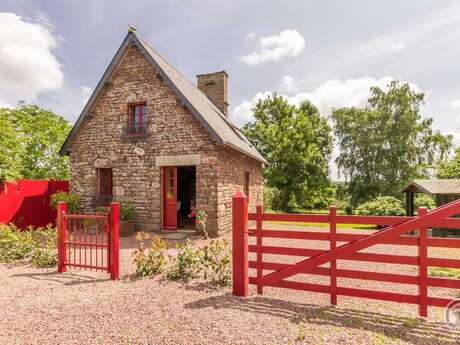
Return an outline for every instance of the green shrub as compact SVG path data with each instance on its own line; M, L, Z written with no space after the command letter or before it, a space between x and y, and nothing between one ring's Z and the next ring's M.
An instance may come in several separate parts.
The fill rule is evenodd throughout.
M51 267L57 265L57 229L49 225L45 228L39 228L35 230L31 229L31 233L34 241L34 248L31 257L31 262L36 265L40 267Z
M172 257L170 266L167 272L167 278L173 280L179 280L187 282L194 278L198 276L201 270L201 250L194 248L191 242L188 240L185 242L176 244L178 251L177 255Z
M384 197L380 196L359 206L356 210L356 214L362 215L383 216L401 216L405 214L405 210L402 205L401 201L393 197L386 196Z
M344 209L345 214L348 215L352 215L353 213L353 207L350 205L346 205Z
M70 192L59 191L59 192L53 194L50 198L50 205L53 209L57 209L57 206L58 202L62 201L66 202L68 212L72 213L76 213L79 209L80 203L80 196L74 193Z
M136 266L136 274L143 277L155 275L159 273L166 264L167 258L165 252L168 244L156 235L153 236L144 232L140 232L135 236L138 241L138 246L132 254L134 258L134 262ZM149 245L146 247L145 241L150 241Z
M29 254L31 254L34 248L34 242L32 237L30 231L21 231L12 224L6 225L0 223L0 262L12 262L25 259Z
M278 189L274 187L270 187L264 184L262 189L263 195L263 203L265 210L280 210L281 208L281 204L280 193Z
M228 247L228 242L224 239L220 240L212 240L209 245L206 245L202 250L201 262L203 266L204 278L209 279L216 285L223 287L229 285L231 278L231 253Z
M41 267L49 267L57 264L57 233L55 228L50 225L45 228L36 228L30 227L24 230L20 230L12 224L8 225L0 225L0 262L11 262L28 259L34 264Z
M426 207L429 209L434 209L436 206L436 204L433 198L425 194L420 194L416 196L414 202L415 212L420 207Z

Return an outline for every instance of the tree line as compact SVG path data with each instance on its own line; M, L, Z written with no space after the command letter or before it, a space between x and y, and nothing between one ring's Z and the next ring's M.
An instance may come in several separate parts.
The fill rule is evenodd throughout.
M366 106L333 109L331 116L325 116L308 100L297 106L290 104L281 96L275 95L259 101L254 109L254 120L243 127L243 131L268 162L263 171L265 181L264 196L274 209L287 210L324 208L340 199L354 208L381 195L402 199L401 188L413 179L437 177L442 178L460 178L460 147L452 154L453 148L452 137L433 129L433 119L421 116L425 95L411 89L407 83L392 81L385 90L372 86ZM71 129L70 123L60 116L36 106L20 102L15 109L0 109L0 182L19 178L42 179L67 179L69 175L68 157L59 155L60 148ZM342 182L333 182L330 172L334 141L339 153L335 161Z
M424 104L424 94L411 89L407 83L392 81L385 90L376 86L370 89L370 96L365 106L334 109L329 117L322 116L314 105L308 101L296 106L288 104L287 100L277 95L259 101L254 110L254 121L246 125L243 130L248 137L269 162L263 172L268 188L266 192L271 198L270 202L277 208L282 210L322 208L332 203L335 197L344 198L354 207L380 196L402 197L401 188L414 179L435 177L446 178L460 177L460 148L452 160L449 159L453 146L451 135L444 135L433 129L433 119L421 116L421 109ZM334 139L340 153L335 160L342 183L333 183L329 171Z
M70 123L60 116L34 105L28 105L21 101L15 109L0 108L0 182L22 178L33 179L68 179L69 173L68 157L59 155L59 150L61 146L71 129Z

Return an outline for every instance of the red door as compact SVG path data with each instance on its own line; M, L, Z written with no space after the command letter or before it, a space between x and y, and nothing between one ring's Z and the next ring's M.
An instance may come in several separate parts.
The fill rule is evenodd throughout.
M163 198L164 202L163 209L163 227L166 229L177 229L177 167L164 167L163 176Z

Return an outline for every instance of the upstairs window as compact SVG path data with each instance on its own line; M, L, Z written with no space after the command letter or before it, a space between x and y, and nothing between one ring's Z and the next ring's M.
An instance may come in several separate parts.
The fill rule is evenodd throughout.
M147 106L145 102L140 103L129 104L129 121L128 126L129 130L129 134L136 135L141 135L146 133L147 129Z

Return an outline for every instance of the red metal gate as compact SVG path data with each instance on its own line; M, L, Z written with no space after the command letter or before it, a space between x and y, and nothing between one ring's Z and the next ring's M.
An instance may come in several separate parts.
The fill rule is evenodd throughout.
M247 213L247 199L243 193L237 192L233 198L233 294L240 296L248 296L248 284L257 284L257 293L262 294L264 286L268 286L326 293L330 294L332 304L337 304L337 295L358 297L415 304L419 305L419 315L428 316L428 306L446 307L453 299L428 296L428 287L436 287L460 289L460 280L428 276L428 266L455 268L460 268L460 259L436 258L428 256L428 247L460 248L460 239L427 237L427 227L446 227L460 229L460 218L450 218L460 213L460 199L428 212L425 208L420 208L416 217L388 217L336 215L335 205L331 207L329 214L320 215L304 214L268 214L262 212L262 208L258 206L255 213ZM413 265L418 267L418 276L337 268L337 260L347 260L391 264ZM337 286L337 278L345 278L413 285L417 285L419 292L415 295ZM262 225L265 221L329 223L329 232L277 230L268 230ZM274 238L324 241L329 242L329 250L321 249L298 248L263 245L263 238ZM371 253L363 250L379 244L388 244L398 246L417 246L418 256ZM386 227L369 235L363 234L337 233L337 223L346 224L366 224L385 225ZM326 285L295 281L286 279L298 274L310 274L330 277L330 283ZM298 256L307 258L293 264L289 263L268 262L263 259L263 254ZM255 269L257 276L249 277L248 268ZM255 244L248 246L248 235L255 238ZM255 222L255 228L248 230L248 220ZM418 236L408 236L404 235L416 229ZM248 260L248 252L255 253L255 260ZM345 244L337 245L338 241ZM319 267L325 264L330 266Z
M65 202L58 202L58 269L59 273L66 272L67 267L72 268L86 269L110 273L110 278L117 281L119 277L119 204L115 202L111 203L107 214L67 214L67 207Z

